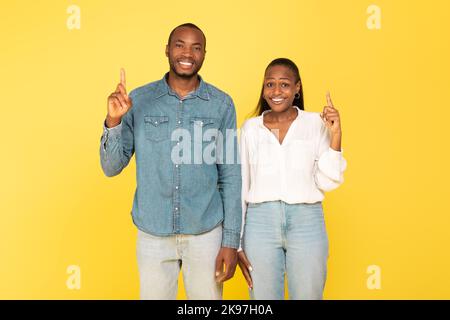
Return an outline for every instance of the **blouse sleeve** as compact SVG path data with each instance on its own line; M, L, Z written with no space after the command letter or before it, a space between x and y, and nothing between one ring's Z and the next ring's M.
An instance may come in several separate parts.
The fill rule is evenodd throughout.
M243 128L241 128L240 137L240 156L241 164L242 186L241 196L242 200L242 225L241 230L240 245L238 251L242 251L244 230L247 205L246 199L249 191L250 185L250 166L249 162L248 149L245 132Z
M343 150L337 151L330 147L330 136L329 131L321 119L320 120L321 124L317 156L315 160L314 173L315 182L318 188L325 192L335 189L344 182L344 178L343 173L346 169L347 163L343 155Z

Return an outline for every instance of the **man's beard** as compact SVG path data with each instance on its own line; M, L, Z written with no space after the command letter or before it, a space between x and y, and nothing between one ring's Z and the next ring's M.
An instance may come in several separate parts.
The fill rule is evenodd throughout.
M183 73L179 73L176 68L175 66L176 62L170 62L170 68L173 73L179 77L186 80L191 79L195 77L197 77L199 71L202 65L202 64L197 68L192 71L193 72L189 74Z

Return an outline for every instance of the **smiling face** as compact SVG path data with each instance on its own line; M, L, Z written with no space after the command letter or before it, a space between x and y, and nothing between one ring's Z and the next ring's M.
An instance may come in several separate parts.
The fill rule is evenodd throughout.
M189 27L180 27L175 29L171 37L170 42L166 47L166 56L168 56L170 68L178 77L189 78L196 76L202 65L205 57L205 39L203 33L199 30Z
M294 72L289 67L282 65L275 65L268 68L265 74L263 92L263 97L273 112L282 112L288 110L293 104L296 92L299 92L301 86L299 81L296 82L296 78Z

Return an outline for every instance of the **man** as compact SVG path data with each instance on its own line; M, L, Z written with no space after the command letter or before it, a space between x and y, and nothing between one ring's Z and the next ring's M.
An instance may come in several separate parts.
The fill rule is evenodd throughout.
M101 140L100 153L102 169L108 177L117 175L126 167L134 153L136 154L137 184L132 211L133 221L138 228L137 255L140 278L140 299L176 299L179 272L182 266L187 299L222 299L223 282L233 277L236 267L241 225L241 179L240 166L237 161L236 114L232 99L225 93L204 81L198 74L204 60L206 39L202 31L195 25L188 23L177 27L171 32L166 49L170 70L161 80L140 87L127 94L124 69L121 70L121 79L115 91L108 98L108 111Z

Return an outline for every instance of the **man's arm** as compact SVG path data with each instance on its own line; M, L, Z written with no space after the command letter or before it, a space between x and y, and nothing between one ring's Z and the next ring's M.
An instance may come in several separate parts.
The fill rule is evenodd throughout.
M223 202L224 212L222 246L216 259L216 281L221 282L225 281L233 277L236 268L237 260L237 252L240 242L240 235L242 219L241 196L241 167L238 161L239 156L238 151L236 123L236 111L232 99L227 96L225 101L226 108L220 129L223 139L221 154L221 163L217 163L219 189Z
M101 165L105 175L110 177L119 174L129 162L134 152L133 118L133 114L131 109L132 105L132 100L126 91L125 71L121 68L121 77L120 82L117 86L116 91L111 94L108 98L108 111L106 119L104 123L100 146L100 153Z

